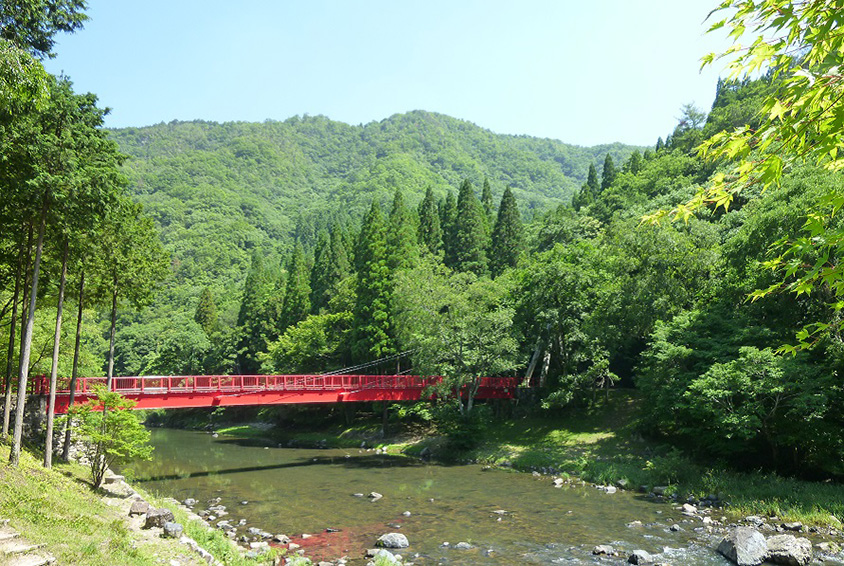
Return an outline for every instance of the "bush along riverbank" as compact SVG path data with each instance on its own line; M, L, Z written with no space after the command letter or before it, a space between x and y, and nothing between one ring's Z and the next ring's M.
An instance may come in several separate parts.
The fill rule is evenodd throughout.
M478 423L471 427L470 436L458 434L446 423L435 423L427 407L394 407L384 436L379 411L360 414L349 425L346 419L326 418L327 412L316 413L311 420L302 412L298 422L285 422L283 426L274 426L274 413L265 411L261 414L240 412L235 420L216 414L210 428L214 433L285 447L360 448L380 452L447 461L460 461L555 477L567 482L585 482L600 486L640 491L655 499L716 507L732 522L747 516L776 517L786 522L799 522L817 528L840 529L844 520L844 486L834 481L817 482L785 477L762 470L750 472L737 471L721 465L702 463L678 449L643 437L637 430L638 399L634 393L620 390L611 392L607 400L595 408L570 414L552 414L537 410L504 418L493 418L489 407L478 406ZM192 416L192 428L208 428L208 413ZM159 414L152 422L162 422Z
M4 522L3 531L9 538L9 545L0 549L0 563L19 558L29 549L33 560L36 554L45 560L31 564L83 564L87 566L137 565L142 566L199 566L209 564L244 566L271 564L276 562L276 552L267 552L251 557L247 556L221 532L213 529L173 501L166 501L138 491L124 482L121 477L110 475L101 489L92 490L87 467L74 463L57 463L49 470L41 466L40 457L23 450L19 467L0 466L0 518ZM152 509L169 509L173 515L162 515L175 527L166 532L164 525L148 521L148 514L138 512L138 502L145 502ZM9 447L0 444L0 460L8 460Z

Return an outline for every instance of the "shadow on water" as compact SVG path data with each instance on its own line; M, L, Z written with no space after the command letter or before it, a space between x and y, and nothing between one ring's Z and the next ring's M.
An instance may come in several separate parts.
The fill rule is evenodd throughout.
M368 469L407 468L420 467L430 465L421 461L403 457L394 457L379 455L365 455L352 458L338 457L321 457L302 459L291 462L262 465L199 471L186 474L166 474L135 479L137 483L142 483L205 477L248 472L255 472L284 469L299 468L314 466L342 465L345 469Z

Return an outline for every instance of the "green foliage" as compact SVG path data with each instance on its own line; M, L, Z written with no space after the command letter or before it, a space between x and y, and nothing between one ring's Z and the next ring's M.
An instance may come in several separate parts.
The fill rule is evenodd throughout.
M203 290L193 318L202 328L209 337L217 328L218 321L216 304L210 289L206 286Z
M486 221L482 206L475 194L471 182L466 179L461 185L457 200L457 207L453 227L453 233L451 243L452 249L446 248L446 265L457 271L470 272L480 276L486 274L488 270Z
M310 295L311 297L310 275L302 247L297 243L287 265L287 278L283 302L279 316L279 326L276 334L304 319L311 311Z
M416 269L397 274L395 300L395 318L403 346L414 350L414 364L422 374L442 376L442 381L435 387L441 398L455 397L461 415L471 413L476 393L483 377L507 374L519 366L517 359L518 344L513 325L514 310L507 302L509 287L503 277L494 281L468 273L451 273L445 268L428 260Z
M134 459L147 459L151 457L152 447L148 444L150 436L135 414L130 410L136 403L127 399L98 385L95 391L96 399L83 404L75 405L68 410L68 418L77 423L75 430L85 445L86 455L90 463L91 478L95 489L101 485L106 470L114 464L127 462Z
M410 268L416 264L419 258L419 251L417 233L417 220L409 209L405 206L401 191L396 190L391 211L388 220L387 234L388 266L392 271Z
M245 282L243 295L237 320L237 324L240 335L237 346L237 364L241 373L256 373L259 366L257 358L258 352L263 351L265 346L264 337L264 325L266 317L265 306L268 300L272 289L272 285L269 272L265 268L262 254L257 251L252 254L252 262ZM276 297L278 301L282 297Z
M59 32L72 32L81 27L88 18L84 11L87 7L85 0L10 0L0 5L0 39L9 41L41 58L55 56L52 50L55 43L53 36Z
M420 203L418 211L419 224L418 233L418 242L426 248L429 253L437 255L441 252L443 245L443 231L441 226L440 217L434 197L433 190L429 187L426 192L424 199Z
M514 195L508 186L503 195L492 234L490 252L490 271L494 277L503 273L505 269L516 267L524 247L524 238L521 217Z
M320 373L340 368L348 361L348 344L353 316L349 311L333 314L310 315L294 326L289 327L276 341L267 344L267 353L262 356L263 360L262 370L267 373Z
M359 238L355 256L357 267L357 287L352 336L352 353L354 361L360 363L378 359L395 352L390 303L392 291L387 244L387 227L377 202L373 201L369 212L364 219Z

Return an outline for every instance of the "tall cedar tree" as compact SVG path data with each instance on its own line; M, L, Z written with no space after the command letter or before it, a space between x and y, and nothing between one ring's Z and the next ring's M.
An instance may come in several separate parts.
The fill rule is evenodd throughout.
M388 264L387 227L377 202L373 201L370 209L364 218L355 255L357 274L357 295L353 315L352 348L353 362L362 363L382 358L395 352L390 315L391 278Z
M579 210L583 207L588 205L595 201L600 191L600 186L597 171L594 164L590 164L588 171L586 183L583 184L579 192L574 195L572 201L572 205L575 210Z
M454 225L454 262L453 269L464 272L472 272L479 276L486 274L488 270L487 247L487 233L485 227L484 214L483 209L474 192L471 182L467 179L461 184L457 204L457 214Z
M195 312L194 319L203 329L208 337L216 330L218 319L217 309L215 301L209 287L205 287L202 292Z
M287 266L287 280L284 298L280 315L280 324L278 330L279 335L287 328L294 325L307 317L311 310L311 304L310 300L311 290L309 282L310 276L304 252L301 245L297 243L293 251Z
M490 269L493 277L500 275L505 269L515 267L523 250L523 227L517 203L511 189L507 186L501 200L495 225L493 230L490 259Z
M264 327L265 305L270 295L273 286L268 271L264 268L263 255L258 251L254 251L250 267L245 283L243 297L238 315L237 324L241 334L237 347L237 368L240 373L251 374L257 373L260 368L260 363L257 359L257 354L265 349Z
M439 213L443 236L444 261L445 265L453 268L456 260L456 247L455 236L457 209L457 203L453 192L449 191L445 199L439 203Z
M494 217L494 208L491 187L488 178L485 178L482 189L481 201L486 216L490 225L493 225Z
M442 241L443 237L439 214L436 202L434 198L432 189L428 187L425 196L418 209L419 224L418 231L418 240L419 244L432 254L437 255L442 249Z
M610 155L607 154L604 162L601 183L601 191L605 190L611 186L615 180L617 173L614 163Z
M402 193L397 190L395 194L389 220L389 225L387 233L388 263L391 272L401 269L407 269L415 267L418 263L419 257L419 249L416 234L416 223L411 210L404 205Z
M326 312L329 306L330 299L338 293L341 281L351 273L351 268L347 253L345 241L345 232L340 225L334 223L328 236L327 244L322 241L322 233L318 238L318 243L315 255L315 261L311 276L311 305L312 313L319 314Z
M331 273L332 253L330 235L324 230L320 230L314 252L314 264L311 274L310 284L311 292L311 309L313 313L318 314L326 307L331 295Z
M630 173L635 175L641 170L642 164L642 156L638 150L634 150L631 155L626 164L626 170Z

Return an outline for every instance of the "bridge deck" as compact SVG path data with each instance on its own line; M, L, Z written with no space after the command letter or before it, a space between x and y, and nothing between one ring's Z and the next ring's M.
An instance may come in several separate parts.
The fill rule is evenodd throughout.
M156 376L114 377L112 385L113 390L130 399L137 401L136 409L175 408L352 402L375 401L412 401L430 397L424 391L441 378L405 375L380 376L376 375L206 375L202 376ZM518 379L483 377L476 397L480 399L502 399L514 397ZM86 378L78 378L75 389L75 402L81 403L93 398L94 385L105 384L105 378ZM59 383L56 398L56 413L65 413L70 399L69 379ZM33 393L45 394L49 391L46 378L39 376L32 380Z

